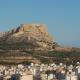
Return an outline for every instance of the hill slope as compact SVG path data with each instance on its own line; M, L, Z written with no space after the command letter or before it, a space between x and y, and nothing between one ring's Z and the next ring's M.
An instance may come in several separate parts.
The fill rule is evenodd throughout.
M54 62L52 61L59 62L70 62L74 61L75 62L80 60L80 49L78 48L60 47L62 46L58 45L59 44L55 42L53 37L51 36L47 30L46 25L42 24L22 24L15 29L13 29L7 32L0 33L0 63L13 63L28 62Z

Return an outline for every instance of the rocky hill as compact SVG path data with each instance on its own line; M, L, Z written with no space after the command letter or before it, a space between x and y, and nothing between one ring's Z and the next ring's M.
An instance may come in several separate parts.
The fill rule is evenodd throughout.
M21 47L22 49L22 47L28 49L28 48L31 49L29 48L42 49L53 49L53 45L54 41L52 36L48 33L46 26L47 25L41 24L21 24L17 29L13 29L7 32L6 31L4 35L0 37L0 44L4 45L2 44L6 45L4 44L9 45L10 45L11 48L11 45L15 47L15 45L20 45L17 47Z
M13 29L9 31L0 33L0 63L4 63L2 62L7 63L5 62L10 63L15 63L26 62L26 61L30 62L34 61L32 62L53 62L51 61L60 62L66 62L64 63L75 61L73 62L80 61L80 48L75 48L63 47L54 41L54 37L51 36L47 30L46 25L42 24L22 24L15 29Z

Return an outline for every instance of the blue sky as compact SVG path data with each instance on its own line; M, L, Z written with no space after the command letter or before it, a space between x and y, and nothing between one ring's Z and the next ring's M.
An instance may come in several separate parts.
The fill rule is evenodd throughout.
M80 0L0 0L0 32L9 30L13 28L16 28L19 24L26 23L37 23L46 24L48 26L48 30L59 44L67 46L71 46L80 47Z

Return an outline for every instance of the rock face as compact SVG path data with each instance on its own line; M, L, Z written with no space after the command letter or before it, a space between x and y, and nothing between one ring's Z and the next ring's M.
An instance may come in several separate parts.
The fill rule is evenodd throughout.
M5 33L5 35L1 38L4 40L1 40L9 44L20 43L18 44L24 43L27 47L29 44L35 46L39 48L40 48L44 49L42 48L52 49L53 43L53 38L52 37L47 31L46 25L42 24L22 24L16 29L14 29Z

